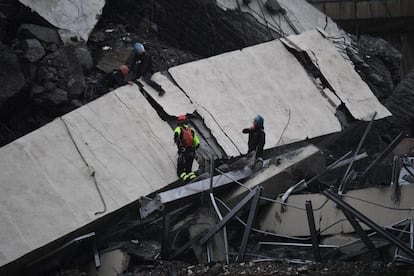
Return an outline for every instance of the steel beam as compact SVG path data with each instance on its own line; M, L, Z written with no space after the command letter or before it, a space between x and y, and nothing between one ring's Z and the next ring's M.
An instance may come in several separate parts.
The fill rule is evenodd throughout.
M356 220L350 212L349 212L344 208L340 207L342 211L350 223L361 239L363 243L364 243L368 250L376 250L376 248L375 246L369 238L366 233L362 228L361 226Z
M206 235L200 239L200 241L201 245L205 244L209 239L223 227L233 218L237 215L237 214L249 201L251 199L255 196L257 187L255 189L251 191L229 212L226 216L210 229Z
M161 256L163 260L168 260L169 258L169 242L170 224L170 215L169 213L165 213L164 216L163 230L162 245L161 252Z
M404 132L400 132L397 136L375 160L369 165L361 175L362 178L364 178L370 173L373 168L374 167L383 161L386 156L396 147L405 135L404 136Z
M340 184L339 189L339 193L341 194L345 191L346 181L347 178L353 164L353 161L358 154L359 151L372 126L372 125L377 114L377 112L375 112L372 117L371 120L368 125L364 132L363 136L362 136L355 152L353 158L346 171Z
M241 244L239 251L238 257L237 257L236 261L241 262L245 259L244 258L248 241L253 223L255 217L257 213L257 209L260 198L260 196L262 189L263 188L259 187L255 189L255 193L252 201L250 209L249 214L245 228L242 239Z
M392 173L391 180L392 193L391 198L392 199L394 203L399 201L400 199L400 191L399 178L402 164L401 159L399 156L394 156L393 161Z
M341 208L343 208L350 212L352 215L364 223L369 227L374 230L380 235L399 248L412 258L414 258L414 251L410 249L410 248L400 241L395 237L387 232L381 227L377 224L365 216L350 205L344 201L337 195L333 193L329 190L323 190L323 194L333 201Z
M173 189L162 192L156 195L156 197L152 200L145 197L140 198L140 213L142 219L154 212L158 210L163 210L164 204L200 193L206 191L226 185L246 178L252 175L253 171L246 165L244 168L217 175L211 178L209 178L190 183L186 185ZM263 164L268 164L270 160L265 160Z
M307 200L305 204L308 221L309 229L312 242L312 246L314 254L315 261L320 262L321 260L319 248L319 243L318 234L316 230L314 218L312 205L311 201Z

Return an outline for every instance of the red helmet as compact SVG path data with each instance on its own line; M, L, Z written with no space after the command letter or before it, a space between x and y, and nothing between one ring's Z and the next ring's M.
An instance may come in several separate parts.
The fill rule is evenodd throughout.
M128 71L129 71L128 67L126 65L122 65L120 68L120 70L124 76L128 75Z
M178 122L181 123L187 122L186 121L187 119L186 115L182 114L178 116Z

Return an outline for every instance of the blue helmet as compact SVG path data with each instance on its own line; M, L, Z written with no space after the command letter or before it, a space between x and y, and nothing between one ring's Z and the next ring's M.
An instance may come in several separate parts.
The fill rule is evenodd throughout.
M140 43L135 43L133 47L135 51L140 52L144 52L145 50L144 46Z
M254 119L254 120L256 123L258 127L263 128L264 128L264 119L261 115L257 115Z

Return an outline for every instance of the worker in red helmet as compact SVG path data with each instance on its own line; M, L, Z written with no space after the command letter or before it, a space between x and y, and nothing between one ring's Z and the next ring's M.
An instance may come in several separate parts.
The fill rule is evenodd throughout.
M100 79L97 81L96 86L97 91L99 94L103 94L109 92L109 91L118 87L124 85L129 82L128 81L127 76L129 72L129 68L125 65L121 65L119 69L116 69L106 74Z
M187 118L184 114L178 116L177 122L177 126L174 131L174 141L177 146L178 151L177 168L177 174L184 183L186 183L194 179L196 176L194 172L192 172L192 165L195 157L196 149L198 149L200 142L197 134L193 128L188 126Z
M151 55L147 53L146 48L145 50L144 45L138 42L133 45L133 48L130 54L125 63L130 69L130 79L138 79L142 76L146 83L158 92L159 96L163 96L165 94L165 90L158 83L151 79L154 72L152 64L152 59Z

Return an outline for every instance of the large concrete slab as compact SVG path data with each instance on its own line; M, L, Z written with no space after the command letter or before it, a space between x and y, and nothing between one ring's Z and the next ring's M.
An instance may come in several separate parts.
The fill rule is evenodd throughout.
M197 111L204 119L207 126L211 131L228 156L237 156L241 153L247 153L247 135L242 134L241 129L251 126L253 117L258 113L265 117L266 143L265 148L272 148L276 146L340 131L341 127L334 114L337 105L326 97L316 85L299 62L279 40L269 42L178 66L169 69L170 74L190 99Z
M283 38L282 41L288 46L294 48L299 51L306 51L313 62L327 80L334 90L333 92L339 97L353 116L355 118L359 120L371 120L373 113L377 111L376 119L392 116L391 114L378 100L372 92L369 87L361 78L350 63L343 58L333 44L318 30L311 30L299 35Z
M105 0L90 0L86 1L82 0L20 0L18 1L36 12L42 17L50 23L60 29L69 31L79 36L85 41L87 41L90 33L93 29L98 20L103 8L105 4Z
M305 204L307 200L311 201L313 206L316 229L321 232L321 235L326 235L355 232L348 222L340 209L336 207L335 203L329 200L322 194L302 194L300 195L291 195L288 199L287 203L295 207L288 207L285 212L281 212L281 205L276 203L271 205L267 211L262 213L262 217L260 221L260 229L283 235L294 236L309 236L309 231L308 222L305 208ZM391 199L392 187L376 188L377 187L349 191L342 197L345 201L373 221L381 226L389 226L397 222L407 218L413 218L413 214L412 210L414 206L413 198L414 196L414 185L406 185L401 187L401 197L400 202L394 203ZM367 225L360 223L364 229L368 229Z
M157 113L139 91L137 86L126 85L92 102L7 145L0 149L0 233L0 266L8 263L97 219L101 216L107 214L136 200L141 196L149 194L177 180L175 165L176 151L172 138L172 131L168 124L160 119ZM105 214L95 215L95 212L103 210L103 205L91 174L95 170L96 181L107 207Z
M217 0L217 5L223 9L237 10L239 7L242 12L250 14L255 17L257 21L279 33L283 36L294 34L298 31L299 33L316 28L324 29L332 36L340 35L345 37L347 41L349 40L348 36L343 30L339 29L335 22L328 17L305 0L278 0L279 4L286 10L286 16L282 15L281 13L271 14L266 8L264 4L267 1L251 1L249 5L244 5L242 0Z

